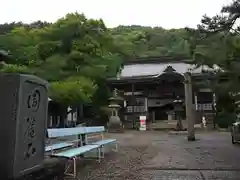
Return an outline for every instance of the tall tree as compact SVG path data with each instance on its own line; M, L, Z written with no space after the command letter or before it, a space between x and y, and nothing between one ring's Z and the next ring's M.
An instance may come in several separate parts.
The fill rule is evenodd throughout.
M210 83L211 87L217 94L217 119L216 117L217 122L220 126L225 127L229 126L232 122L236 120L235 107L234 100L232 94L240 91L240 33L240 27L237 21L240 17L240 0L235 0L230 4L223 7L219 15L212 17L204 16L201 22L198 26L197 30L191 29L187 29L189 33L191 47L191 51L196 64L200 64L198 65L206 64L212 67L216 64L224 70L224 74L227 78L227 81L221 81L221 71L216 71L216 81Z
M224 91L233 92L239 92L240 86L235 86L239 84L240 66L240 26L236 23L240 16L240 0L235 0L230 4L223 7L219 15L212 17L204 16L197 30L187 28L189 34L191 47L191 51L195 61L198 64L206 64L210 66L216 64L223 69L224 69L228 76L229 81L225 85L221 84L221 86L226 88L220 88Z
M17 72L34 74L50 81L50 94L53 100L66 105L76 104L76 102L87 103L99 98L95 97L99 94L107 93L105 86L99 86L100 83L104 83L106 77L115 75L121 63L121 58L115 45L112 37L109 31L105 26L102 20L87 19L83 14L71 13L65 16L54 23L50 24L38 21L29 25L23 24L10 26L3 34L0 34L0 48L8 50L12 56L12 61L9 61L7 65L3 65L1 71L8 72ZM94 93L101 91L103 93Z

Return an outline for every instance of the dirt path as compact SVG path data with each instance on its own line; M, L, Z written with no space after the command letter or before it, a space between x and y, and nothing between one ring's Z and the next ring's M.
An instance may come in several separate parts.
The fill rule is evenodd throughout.
M240 179L240 161L239 146L233 146L227 133L212 133L198 134L197 137L199 140L191 143L187 141L185 135L169 135L163 132L146 132L130 131L123 134L107 134L108 137L115 138L117 139L120 146L119 152L106 152L107 155L103 161L99 164L95 162L84 161L84 165L80 167L78 177L82 180L130 180L169 179L176 177L182 177L182 179L221 179L221 178L234 180Z
M84 166L80 169L79 178L86 180L105 180L110 179L123 180L130 180L141 179L141 166L145 164L150 159L157 155L157 148L153 147L151 142L153 137L151 133L144 134L141 132L134 131L132 132L126 132L123 134L109 134L106 136L113 138L117 138L119 145L119 153L111 152L107 152L104 160L99 164L92 162L86 162Z

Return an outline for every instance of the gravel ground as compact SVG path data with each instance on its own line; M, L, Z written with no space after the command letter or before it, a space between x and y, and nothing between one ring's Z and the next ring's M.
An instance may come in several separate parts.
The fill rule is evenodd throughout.
M105 159L100 164L95 161L88 161L84 160L78 164L78 179L85 180L147 180L151 179L155 180L166 179L201 179L207 179L240 180L240 157L239 150L240 146L236 146L231 144L229 133L205 133L195 135L199 139L194 142L188 142L186 139L186 135L170 135L163 132L145 131L147 132L127 131L122 134L107 134L106 136L110 138L116 138L119 144L119 151L118 153L107 150Z
M141 166L146 165L147 161L157 155L158 151L157 147L151 146L152 133L147 132L147 135L143 135L143 132L132 131L130 132L126 132L123 134L108 134L105 136L112 138L116 138L118 142L119 146L119 151L115 152L111 151L111 147L108 147L104 160L99 164L93 161L81 163L79 170L78 178L86 180L124 180L134 180L141 179Z

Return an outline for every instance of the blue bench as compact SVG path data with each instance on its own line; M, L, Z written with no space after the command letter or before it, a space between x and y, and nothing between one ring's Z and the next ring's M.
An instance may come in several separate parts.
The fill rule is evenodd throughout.
M46 152L51 151L52 151L52 154L54 150L56 150L64 148L73 146L75 144L71 143L64 142L62 143L58 143L46 146L45 149Z
M101 149L100 154L100 158L104 158L105 150L104 151L104 146L112 143L115 143L115 149L112 150L117 151L118 151L118 145L116 141L116 139L104 139L104 134L102 133L106 131L105 130L104 126L100 126L96 127L85 127L86 133L86 144L90 144L99 145ZM91 139L95 139L97 138L100 140L95 141L91 141Z
M53 139L65 137L72 136L85 133L85 132L84 128L80 127L82 128L68 128L52 129L48 129L48 138L50 138L50 145L48 145L45 147L45 151L47 152L51 151L52 153L53 154L55 150L58 150L69 147L74 146L74 143L70 141L61 142L53 143Z
M52 156L59 157L63 157L68 158L68 159L73 161L73 173L67 175L73 175L71 176L76 177L76 161L79 157L79 156L84 154L93 150L97 150L98 151L97 156L99 163L102 157L103 159L104 157L104 146L111 143L115 143L116 152L118 150L118 146L116 142L116 139L103 139L103 133L106 129L102 126L97 126L95 127L82 127L68 128L52 129L48 129L48 136L50 139L50 144L45 147L45 151L48 153L50 152ZM54 138L55 142L57 137L57 139L62 138L66 138L63 140L61 139L61 141L56 143L52 143ZM100 136L102 138L96 141L92 141L91 139L95 139ZM84 135L86 139L79 138L79 135ZM67 137L71 137L72 135L72 139L66 139ZM65 173L67 174L68 166ZM98 134L101 133L100 135Z

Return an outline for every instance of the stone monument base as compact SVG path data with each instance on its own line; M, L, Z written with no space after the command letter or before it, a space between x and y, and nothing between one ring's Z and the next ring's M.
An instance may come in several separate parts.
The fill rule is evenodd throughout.
M123 125L119 117L117 116L111 116L109 120L108 127L108 132L113 133L117 133L124 132L123 129Z
M189 133L186 131L169 131L168 134L171 135L187 135Z
M16 179L7 179L10 180L37 180L54 179L59 180L64 178L64 175L65 165L67 161L67 159L65 158L57 158L49 156L46 156L42 165L39 169L29 174L23 176Z
M108 129L108 132L111 133L124 133L123 127L122 129Z

